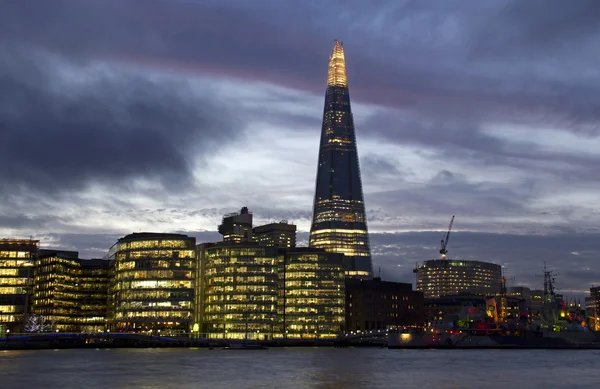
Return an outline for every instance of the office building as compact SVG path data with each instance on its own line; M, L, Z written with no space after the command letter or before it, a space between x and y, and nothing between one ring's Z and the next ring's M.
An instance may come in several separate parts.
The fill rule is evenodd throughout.
M152 233L133 233L118 240L108 253L108 259L112 261L112 275L110 290L110 314L109 323L111 330L158 334L164 334L187 333L191 331L194 293L195 249L195 238L180 234Z
M291 250L286 250L283 256L283 262L280 266L280 293L279 305L282 316L284 336L289 339L317 339L334 338L343 331L345 319L344 314L344 284L345 276L343 258L342 254L327 252L321 249L305 248L298 248Z
M35 273L32 302L32 312L37 315L52 323L53 330L64 332L95 332L99 330L104 331L106 323L107 305L109 278L109 261L100 259L90 260L80 259L77 251L47 250L40 250Z
M202 336L213 338L265 340L272 339L274 333L280 332L277 314L278 280L277 266L280 255L279 248L260 246L254 243L217 242L198 245L201 284L202 292L197 296L196 307L197 312L196 321L199 325Z
M38 254L39 244L39 240L21 239L2 239L0 242L0 333L4 334L8 331L15 333L24 332L25 328L25 320L29 316L31 304L31 289L35 263Z
M328 251L345 254L346 277L372 278L372 266L366 217L353 118L351 109L344 53L344 46L337 40L330 58L319 153L314 203L313 218L310 231L309 246L315 248L322 248Z
M288 248L292 248L296 247L296 225L288 223L285 219L280 222L267 224L253 228L253 236L255 242L262 246Z
M223 241L235 243L247 243L252 242L252 222L253 216L249 211L247 207L243 207L240 212L236 212L228 214L223 217L222 222L218 227L218 231L223 237Z
M481 261L451 260L436 259L427 261L423 264L418 266L415 270L417 274L417 290L423 292L426 299L447 296L466 295L470 294L475 295L499 295L501 290L501 266L496 264Z
M424 325L424 298L422 292L412 291L412 284L384 281L377 277L370 280L350 279L346 280L346 318L346 332L362 331L385 330L391 326L402 326L419 327Z

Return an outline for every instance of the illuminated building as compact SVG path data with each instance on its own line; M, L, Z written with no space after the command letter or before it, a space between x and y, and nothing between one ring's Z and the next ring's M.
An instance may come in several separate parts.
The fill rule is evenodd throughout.
M24 321L30 312L31 298L31 283L34 273L33 269L39 248L39 241L27 239L2 239L0 242L0 333L4 334L8 329L14 333L23 331Z
M112 277L110 291L111 316L109 321L112 331L122 331L151 333L186 333L190 331L193 310L195 255L195 238L180 234L146 233L133 233L122 238L109 250L108 259L113 261Z
M253 230L254 241L262 246L289 248L294 248L296 245L296 225L290 224L285 220L278 223L272 223L262 226L254 227Z
M346 277L369 278L373 275L370 249L355 133L349 95L343 46L341 42L336 41L329 63L328 80L325 99L317 172L313 219L310 232L309 247L322 248L332 252L343 253L345 257Z
M232 213L224 216L221 225L218 226L218 232L222 235L224 241L235 243L248 242L252 242L252 220L253 218L247 207L243 207L239 213Z
M277 248L260 246L253 243L244 243L218 242L198 245L201 283L202 291L196 303L196 310L201 313L195 319L201 324L203 336L211 338L244 339L262 340L272 338L273 333L277 331L277 305L278 283L277 265L280 254Z
M32 312L37 315L43 315L46 320L53 322L54 329L69 332L94 332L105 329L107 309L109 262L101 259L89 260L80 260L76 251L40 250L35 273L32 302Z
M600 331L600 317L599 319L600 311L600 286L592 286L590 289L590 296L585 297L585 316L588 320L591 329L595 331Z
M412 291L412 284L383 281L377 277L371 280L346 279L346 332L361 331L384 330L392 326L424 326L424 298L422 292Z
M444 260L438 259L426 261L415 269L417 276L417 290L423 292L426 299L447 296L453 296L462 294L485 295L490 295L495 296L501 293L501 266L496 264L480 261L454 260Z
M334 338L344 329L344 266L342 254L326 252L322 249L298 248L285 252L280 268L280 294L279 305L282 315L284 336L289 339L294 338L311 339Z

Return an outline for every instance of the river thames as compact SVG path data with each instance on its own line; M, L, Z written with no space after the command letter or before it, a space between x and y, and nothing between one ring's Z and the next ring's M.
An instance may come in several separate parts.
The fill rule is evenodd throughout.
M453 388L536 388L595 387L600 378L600 350L393 350L370 348L346 349L324 348L274 348L267 350L149 349L125 349L13 351L0 352L0 389L63 389L134 388L138 389L201 388L211 389L264 388L319 388L323 389L362 388Z

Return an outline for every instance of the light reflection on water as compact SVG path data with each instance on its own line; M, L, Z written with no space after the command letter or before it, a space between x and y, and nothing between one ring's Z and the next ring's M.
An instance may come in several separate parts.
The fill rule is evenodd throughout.
M227 389L248 388L317 388L321 389L362 388L455 388L513 388L517 385L523 388L561 388L576 383L578 387L594 387L600 376L600 350L525 350L521 351L485 350L410 350L307 348L283 349L273 348L269 350L148 349L9 351L0 353L0 389L57 388L65 389L132 388L146 389L191 388Z

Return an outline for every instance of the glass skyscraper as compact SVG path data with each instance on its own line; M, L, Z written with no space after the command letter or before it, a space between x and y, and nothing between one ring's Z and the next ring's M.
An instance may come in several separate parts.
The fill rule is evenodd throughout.
M350 103L343 44L336 40L334 48L329 61L328 80L326 92L317 173L313 220L310 233L309 246L344 254L346 276L356 278L372 278L372 265L367 225L354 126Z

